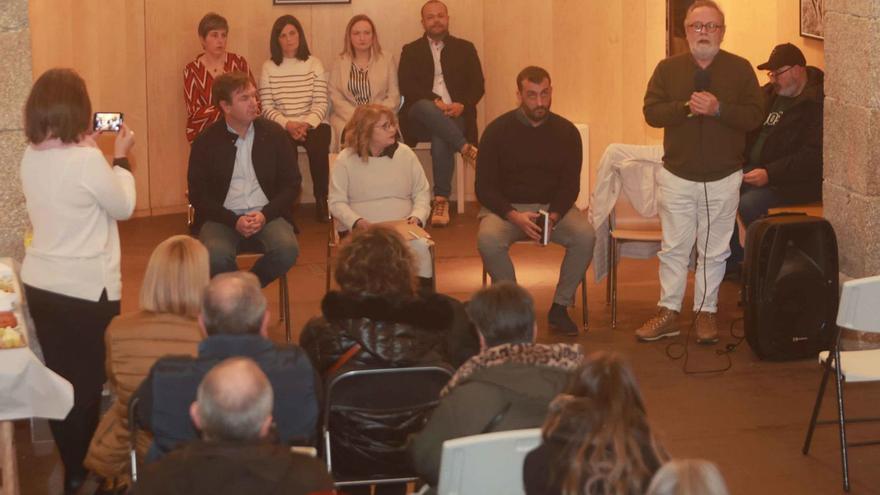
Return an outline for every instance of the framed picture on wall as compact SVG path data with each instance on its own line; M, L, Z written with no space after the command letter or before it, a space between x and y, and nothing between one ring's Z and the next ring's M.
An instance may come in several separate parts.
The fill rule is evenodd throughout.
M303 4L346 4L351 3L351 0L273 0L273 5L280 5Z
M800 35L805 37L824 40L824 27L825 5L825 0L800 0Z

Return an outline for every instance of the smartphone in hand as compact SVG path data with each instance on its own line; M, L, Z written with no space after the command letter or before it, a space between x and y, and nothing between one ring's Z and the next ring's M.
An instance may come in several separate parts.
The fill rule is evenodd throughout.
M534 221L538 226L541 230L540 240L537 242L541 245L546 246L549 242L550 230L550 226L549 213L544 210L538 210L538 217L536 217Z
M123 113L119 112L95 112L93 121L94 125L94 130L98 132L118 132L120 129L123 122Z

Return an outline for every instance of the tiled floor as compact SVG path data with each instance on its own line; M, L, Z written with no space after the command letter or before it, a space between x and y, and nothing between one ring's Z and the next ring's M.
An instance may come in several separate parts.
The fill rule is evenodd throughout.
M671 360L666 353L681 353L682 346L668 347L667 343L638 344L633 337L633 329L654 313L659 290L656 261L625 260L621 263L618 328L610 330L610 309L605 304L605 285L589 281L590 331L575 339L589 350L615 350L627 356L637 373L653 424L667 449L676 457L704 457L719 464L733 494L825 494L842 492L838 441L835 427L821 427L817 432L810 457L801 455L801 445L820 376L820 369L813 360L779 363L759 361L745 343L725 357L714 351L735 340L726 333L730 323L742 315L736 304L737 286L726 281L722 286L719 319L724 330L721 344L712 348L689 346L688 371L704 371L728 366L729 355L731 368L724 373L684 374L684 359ZM463 299L480 286L481 265L475 246L476 227L475 205L469 205L468 214L455 218L450 227L432 231L438 245L438 290ZM326 228L311 221L311 211L303 208L300 238L301 256L289 275L294 339L308 318L317 314L323 293ZM123 311L135 311L142 274L151 249L166 236L184 232L182 215L133 220L122 224L124 297ZM563 250L557 247L514 246L513 252L520 282L534 294L539 312L539 340L560 340L548 334L544 316L551 299ZM30 443L28 422L20 422L16 428L23 495L57 494L62 474L51 443ZM852 494L880 494L880 446L851 449ZM847 386L849 411L856 417L876 413L880 404L880 388L874 385ZM850 429L852 440L880 438L880 425L855 425ZM277 288L273 285L266 289L272 311L277 314ZM829 418L833 416L833 390L831 386L822 412ZM274 340L283 338L283 327L277 326L272 333ZM580 306L571 311L576 321L580 320ZM692 314L686 311L681 320L689 322ZM741 323L734 330L741 333Z

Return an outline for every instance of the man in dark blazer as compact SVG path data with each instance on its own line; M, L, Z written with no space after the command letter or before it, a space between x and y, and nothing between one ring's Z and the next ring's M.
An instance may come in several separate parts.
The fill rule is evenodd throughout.
M399 84L404 103L400 113L401 129L405 142L411 146L421 141L430 141L433 167L434 191L434 207L431 220L433 226L445 226L449 223L448 202L454 165L454 154L459 151L467 161L476 162L477 129L476 106L484 93L484 79L476 49L471 42L451 36L448 31L449 17L446 5L438 0L430 0L423 5L420 18L426 34L403 47L399 67Z
M297 164L297 155L284 130L277 124L259 116L256 88L245 73L228 73L216 78L213 87L213 101L223 110L224 118L209 127L193 142L189 160L188 179L189 199L195 211L193 231L209 251L211 275L238 270L235 258L244 243L246 249L256 249L264 253L251 269L264 287L286 272L296 261L299 250L291 215L293 206L301 190L301 178Z

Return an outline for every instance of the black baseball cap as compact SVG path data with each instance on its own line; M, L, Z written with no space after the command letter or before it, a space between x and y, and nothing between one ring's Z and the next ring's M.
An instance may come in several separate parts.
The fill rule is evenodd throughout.
M776 46L771 53L768 61L756 67L760 70L776 70L784 66L796 66L794 65L806 66L806 60L801 50L791 43L784 43Z

